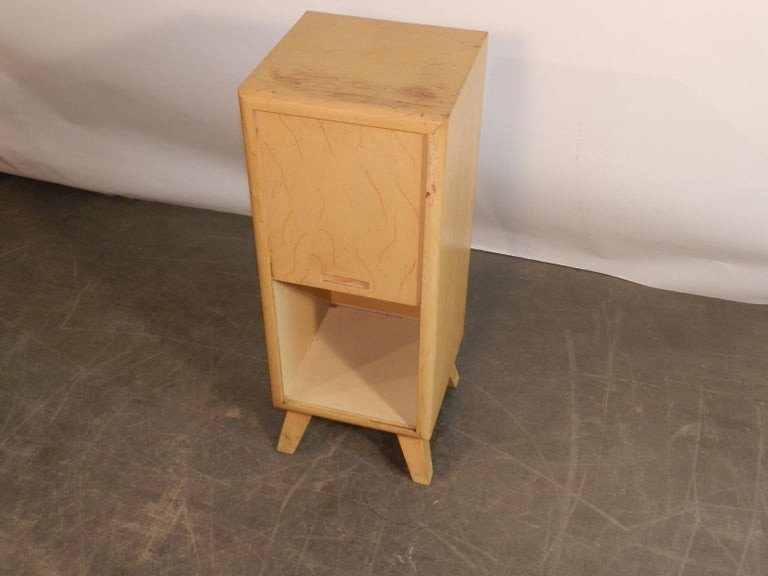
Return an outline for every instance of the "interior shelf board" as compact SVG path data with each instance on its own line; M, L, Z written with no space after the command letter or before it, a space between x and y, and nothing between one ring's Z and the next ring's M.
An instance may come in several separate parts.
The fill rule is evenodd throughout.
M416 419L419 325L418 319L385 314L378 312L343 306L330 306L292 381L285 383L285 399L348 413L398 426L416 428Z

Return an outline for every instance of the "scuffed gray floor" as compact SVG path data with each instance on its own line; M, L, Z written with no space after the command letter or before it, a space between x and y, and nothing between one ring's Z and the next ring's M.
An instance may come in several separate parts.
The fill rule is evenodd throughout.
M432 444L435 474L431 488L410 483L395 436L314 419L295 456L274 452L282 416L270 404L250 221L243 217L120 199L0 175L0 574L188 575L192 574L331 575L763 575L768 573L768 453L768 308L664 292L581 271L484 253L473 253L466 336L459 360L460 387L448 392Z

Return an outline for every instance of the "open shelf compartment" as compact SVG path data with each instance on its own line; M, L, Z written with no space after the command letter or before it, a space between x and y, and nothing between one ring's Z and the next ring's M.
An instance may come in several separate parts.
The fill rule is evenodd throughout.
M299 406L307 412L373 427L381 424L415 430L417 417L417 384L419 341L419 321L416 307L392 307L387 304L319 289L273 281L282 388L282 403L286 406Z

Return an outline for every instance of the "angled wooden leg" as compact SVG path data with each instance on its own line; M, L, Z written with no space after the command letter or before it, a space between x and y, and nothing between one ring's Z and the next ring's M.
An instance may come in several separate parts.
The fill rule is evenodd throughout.
M430 485L433 472L430 445L429 440L407 436L398 435L398 439L408 467L412 480L416 483L426 485Z
M454 365L452 369L452 372L449 378L449 386L455 388L458 386L459 380L459 374L457 369L455 365Z
M311 416L302 413L287 411L285 417L277 447L277 451L288 454L293 454L298 446L311 419Z

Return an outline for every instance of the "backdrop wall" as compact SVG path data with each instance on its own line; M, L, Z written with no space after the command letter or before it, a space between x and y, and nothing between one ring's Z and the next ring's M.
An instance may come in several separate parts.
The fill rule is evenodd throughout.
M647 0L643 2L483 0L470 2L317 0L270 2L235 0L136 0L126 5L93 0L5 0L0 21L0 170L104 192L243 213L249 210L236 97L237 85L306 9L488 30L491 34L474 237L474 247L598 271L659 287L752 302L768 303L768 89L768 36L764 33L768 4L752 0L728 4L706 0Z

